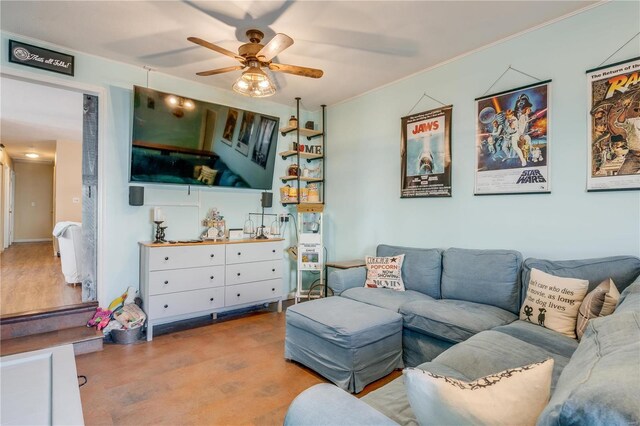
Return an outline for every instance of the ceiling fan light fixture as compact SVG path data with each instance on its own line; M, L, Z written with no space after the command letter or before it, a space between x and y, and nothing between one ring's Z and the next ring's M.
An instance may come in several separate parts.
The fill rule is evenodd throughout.
M252 67L240 76L233 85L232 89L236 92L243 95L251 97L266 97L274 95L276 91L274 85L268 77L266 73L258 68Z
M258 66L251 65L248 70L242 73L242 78L248 82L255 82L268 81L268 77L264 71L262 71Z

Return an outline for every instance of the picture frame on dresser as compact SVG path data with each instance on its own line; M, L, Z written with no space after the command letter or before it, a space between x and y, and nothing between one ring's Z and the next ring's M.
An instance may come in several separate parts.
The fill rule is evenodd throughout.
M242 240L234 241L167 244L140 242L140 283L141 295L147 316L147 341L153 340L153 328L157 325L211 314L215 318L218 313L267 303L278 302L278 312L282 312L283 284L283 239L271 240Z

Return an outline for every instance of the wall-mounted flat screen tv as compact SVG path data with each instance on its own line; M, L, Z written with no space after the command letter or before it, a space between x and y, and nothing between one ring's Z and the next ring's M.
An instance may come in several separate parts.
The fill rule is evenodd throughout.
M277 146L279 118L227 106L196 100L192 98L158 91L134 85L133 115L130 181L137 182L264 189L271 189Z

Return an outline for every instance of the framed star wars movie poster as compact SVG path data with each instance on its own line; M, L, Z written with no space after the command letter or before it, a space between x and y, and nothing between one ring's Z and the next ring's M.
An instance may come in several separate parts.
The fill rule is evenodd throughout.
M434 197L451 197L451 127L452 105L411 115L401 118L401 198Z
M587 179L587 191L640 189L640 57L629 60L587 71L589 102L589 109L587 118L588 128L588 149L589 167Z
M476 150L475 195L534 193L549 193L549 102L550 80L483 97L476 99L476 137L475 146Z

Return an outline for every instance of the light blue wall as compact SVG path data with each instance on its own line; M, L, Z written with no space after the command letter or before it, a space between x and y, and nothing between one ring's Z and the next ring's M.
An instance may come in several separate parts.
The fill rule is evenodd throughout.
M242 228L249 212L260 212L260 190L218 188L192 189L189 196L186 186L170 186L148 185L145 189L145 207L128 206L128 175L132 111L132 85L146 86L147 73L144 69L101 58L18 36L2 33L0 53L2 70L20 74L27 78L38 78L39 75L101 87L106 90L106 111L101 111L107 118L103 142L104 190L102 195L105 208L103 220L99 225L103 228L102 279L98 293L103 295L102 306L106 305L130 286L139 287L139 241L148 241L153 237L152 206L161 206L167 218L167 239L192 239L199 236L201 228L199 224L210 208L217 207L225 217L228 227ZM289 107L264 100L258 100L242 97L229 90L222 90L203 84L153 72L149 75L149 86L157 90L279 117L281 123L286 123L290 115L295 113L295 99ZM9 63L7 50L9 38L75 54L75 77L69 77ZM275 201L281 184L277 177L283 175L287 162L276 157L273 189ZM283 291L287 293L295 284L294 272L290 269L286 274ZM288 149L291 137L278 136L278 152ZM273 213L285 212L284 208L275 203L273 208L266 211ZM304 112L304 119L318 119L316 114Z
M616 2L603 5L575 16L517 37L348 101L328 108L327 181L327 202L329 259L355 258L374 253L378 243L425 247L505 248L519 250L526 256L556 259L589 257L621 254L640 255L640 191L589 193L585 192L587 167L587 86L585 71L598 65L640 29L640 2ZM474 98L482 95L509 65L542 79L552 79L550 131L551 194L484 196L474 196ZM452 131L452 164L453 198L400 199L400 117L407 115L423 92L453 106ZM535 82L522 75L510 71L492 91L492 93ZM619 61L640 55L640 40L637 38L611 60ZM439 106L424 99L414 113Z

